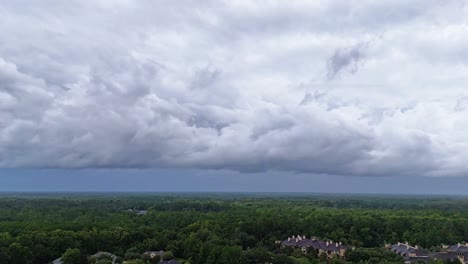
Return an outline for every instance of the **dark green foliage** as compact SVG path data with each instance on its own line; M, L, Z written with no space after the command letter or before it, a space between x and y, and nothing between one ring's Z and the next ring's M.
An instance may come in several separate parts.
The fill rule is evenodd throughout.
M261 248L253 248L255 249L250 249L243 251L241 257L241 261L239 262L246 264L266 263L271 260L271 256L269 252L265 249Z
M277 254L272 257L272 263L279 264L294 264L294 260L288 256L284 254Z
M12 264L24 264L31 263L31 252L25 247L20 244L15 242L10 245L8 249L9 263Z
M126 264L146 264L149 263L145 261L140 259L133 259L131 260L127 260Z
M70 248L65 251L66 252L62 255L61 260L62 260L64 264L82 264L87 263L86 258L82 255L80 250L77 248Z
M166 251L163 256L163 260L170 260L174 258L174 256L172 252L170 251Z
M192 264L219 263L235 263L248 264L272 262L277 263L324 263L328 261L312 253L304 254L299 250L279 247L275 242L297 234L311 235L356 246L356 250L347 253L347 260L328 260L329 263L402 263L402 259L390 251L382 249L384 244L405 241L428 248L437 247L442 243L452 244L468 240L468 199L461 197L387 197L296 195L228 194L209 194L167 195L93 195L84 196L76 195L67 197L39 195L35 197L22 196L0 198L0 263L11 264L22 263L47 263L63 255L86 257L101 251L110 252L135 263L156 263L160 258L151 260L141 254L148 250L163 250L172 252L172 256L165 255L163 259L176 258L186 259ZM148 214L142 216L126 210L149 210Z
M346 255L346 260L350 262L357 263L377 263L375 264L382 263L402 263L403 259L401 256L397 255L390 251L382 248L375 249L375 248L371 249L365 248L358 248L351 251L348 251Z

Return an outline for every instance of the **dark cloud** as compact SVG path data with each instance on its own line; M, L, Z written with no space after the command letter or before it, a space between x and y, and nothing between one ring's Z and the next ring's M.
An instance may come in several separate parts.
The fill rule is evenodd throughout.
M345 71L351 74L355 74L360 66L360 65L365 57L365 52L369 45L368 41L356 44L350 47L336 49L331 57L327 60L327 79L331 80L337 77L341 72Z

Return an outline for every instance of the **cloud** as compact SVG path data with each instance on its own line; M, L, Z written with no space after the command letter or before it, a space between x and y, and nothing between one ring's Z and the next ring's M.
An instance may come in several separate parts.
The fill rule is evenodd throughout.
M365 57L365 51L370 43L366 42L362 42L357 44L350 47L336 49L332 56L329 59L327 63L327 77L329 80L333 79L341 72L346 71L354 75L358 70L359 64Z
M0 3L2 39L0 43L0 167L31 168L170 168L225 169L242 172L284 171L331 175L372 176L411 175L434 176L462 176L467 168L466 109L464 105L468 69L467 60L460 59L466 45L465 35L466 8L457 1L410 3L406 1L368 1L358 4L333 1L300 2L285 6L274 1L260 5L247 1L209 1L163 4L158 2L102 1L71 1L64 5L51 1L22 6L17 0ZM323 64L328 65L327 80L323 81ZM382 36L380 41L369 43L373 36ZM447 52L444 45L448 45L453 52ZM359 68L364 58L366 68Z

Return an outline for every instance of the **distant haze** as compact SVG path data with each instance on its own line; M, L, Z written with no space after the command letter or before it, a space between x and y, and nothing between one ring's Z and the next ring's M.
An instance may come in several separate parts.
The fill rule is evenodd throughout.
M438 193L465 193L468 167L468 19L468 3L459 0L329 1L129 1L120 0L40 1L8 0L0 4L0 190L67 190L75 187L85 190L154 190L197 190L369 192Z
M5 169L0 171L0 193L5 192L105 192L282 192L347 193L384 194L406 194L467 195L468 177L441 177L437 178L429 177L399 176L393 177L359 177L301 174L282 172L253 173L243 173L228 171L187 170L173 169L149 169L139 170L129 169L41 170Z

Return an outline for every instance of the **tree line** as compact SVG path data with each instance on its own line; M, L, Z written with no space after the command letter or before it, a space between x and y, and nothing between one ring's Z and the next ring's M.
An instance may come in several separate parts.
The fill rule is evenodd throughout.
M437 249L442 244L453 244L468 240L468 199L461 197L392 197L265 195L230 194L226 197L220 194L194 195L95 195L91 196L55 195L0 197L0 264L48 263L69 251L76 256L78 251L82 263L90 262L87 257L100 251L110 252L120 257L119 261L134 261L152 262L141 254L149 250L165 250L181 261L193 264L218 263L357 263L403 263L401 258L383 249L384 244L404 241L430 249ZM298 234L336 241L355 247L355 251L350 251L345 259L326 260L312 254L304 254L298 250L279 247L276 241ZM127 210L148 210L147 215L138 215Z

